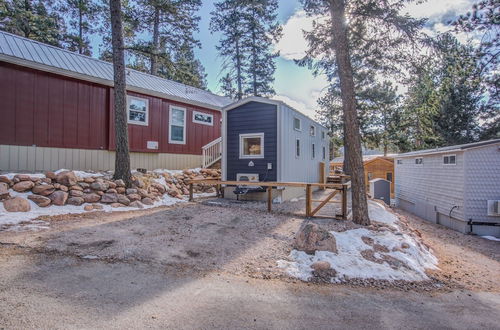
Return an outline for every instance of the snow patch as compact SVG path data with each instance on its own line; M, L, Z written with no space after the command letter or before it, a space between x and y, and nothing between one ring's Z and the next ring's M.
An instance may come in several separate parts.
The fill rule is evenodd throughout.
M485 235L487 236L481 236L481 237L486 239L489 240L496 241L500 241L500 238L498 238L493 236L489 236Z
M309 255L302 251L292 250L289 257L291 261L279 260L278 267L282 268L291 276L306 281L310 280L313 275L311 265L318 261L327 261L337 273L335 277L330 280L337 283L350 278L385 280L391 281L396 280L416 281L427 280L426 269L437 269L438 260L427 247L419 242L416 238L396 230L375 231L362 228L340 232L330 232L335 236L338 253L326 251L318 251L313 255ZM383 205L370 201L369 210L372 220L388 224L399 229L397 216L387 210ZM364 250L373 250L373 257L377 260L369 260L361 255ZM388 253L372 247L376 244L387 247ZM361 237L368 237L373 240L373 244L366 244ZM403 244L407 248L402 248Z

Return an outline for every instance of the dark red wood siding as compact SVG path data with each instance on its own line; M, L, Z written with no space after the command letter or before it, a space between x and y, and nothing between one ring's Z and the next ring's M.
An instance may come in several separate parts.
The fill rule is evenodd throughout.
M55 147L114 150L114 124L113 89L110 87L0 62L0 118L2 122L2 130L0 130L0 144L21 145L34 145L44 147ZM221 112L147 95L129 92L128 94L149 99L149 125L145 126L129 124L129 142L131 151L194 154L201 154L201 147L219 137L221 130ZM170 104L186 108L186 144L168 144L169 124L169 110ZM214 126L208 126L192 122L193 111L208 113L214 115ZM147 141L159 141L159 150L147 149Z
M108 88L103 86L8 64L0 62L0 115L2 126L0 133L0 144L72 148L97 149L106 149L108 145L108 115L107 111L108 97Z

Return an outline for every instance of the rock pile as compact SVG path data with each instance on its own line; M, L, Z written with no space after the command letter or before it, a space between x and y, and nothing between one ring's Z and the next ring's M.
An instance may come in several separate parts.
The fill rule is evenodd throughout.
M46 172L44 177L18 174L11 179L6 176L0 176L0 199L3 203L5 210L9 212L26 212L31 210L30 202L21 196L12 197L10 190L20 193L31 193L26 197L40 207L71 205L78 206L87 203L83 208L87 211L103 209L101 204L107 204L113 207L129 207L142 208L146 205L152 205L165 194L175 198L183 199L183 195L189 194L189 187L188 180L195 179L220 179L220 170L202 169L198 171L190 170L171 172L157 172L135 173L133 177L133 184L132 188L127 188L122 180L112 180L109 174L96 174L96 176L77 177L73 171L51 172ZM198 193L216 192L211 185L196 184L193 190Z

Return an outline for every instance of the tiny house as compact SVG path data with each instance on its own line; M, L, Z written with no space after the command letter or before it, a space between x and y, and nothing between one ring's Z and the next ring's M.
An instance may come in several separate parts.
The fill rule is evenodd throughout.
M232 181L305 182L316 183L326 176L324 163L329 159L328 140L326 128L295 109L280 101L257 97L249 97L223 108L222 139L223 143L222 172L223 180ZM282 187L275 192L274 198L283 201L303 194L303 188ZM262 199L266 195L256 192L243 197L247 199ZM226 187L225 196L231 197L234 191L234 187Z
M480 235L489 235L500 237L500 139L412 152L397 155L395 166L395 193L397 206L431 222L443 225L464 233L471 232Z

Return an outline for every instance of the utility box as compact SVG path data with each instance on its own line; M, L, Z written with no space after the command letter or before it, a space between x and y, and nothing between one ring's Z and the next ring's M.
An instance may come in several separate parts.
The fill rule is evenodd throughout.
M387 205L390 205L390 194L391 182L387 180L381 178L377 178L369 181L370 192L370 196L375 199L383 200Z

